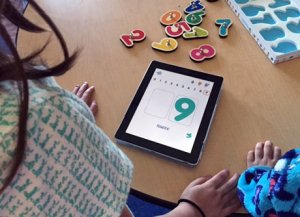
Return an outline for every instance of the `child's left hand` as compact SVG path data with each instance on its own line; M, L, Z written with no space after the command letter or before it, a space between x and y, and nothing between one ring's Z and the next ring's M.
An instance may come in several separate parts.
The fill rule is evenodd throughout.
M76 85L74 89L73 88L73 93L80 98L88 105L94 116L95 117L98 111L98 107L96 101L94 100L92 100L93 92L94 94L95 90L94 86L89 87L89 84L86 82L85 82L80 86L81 85Z

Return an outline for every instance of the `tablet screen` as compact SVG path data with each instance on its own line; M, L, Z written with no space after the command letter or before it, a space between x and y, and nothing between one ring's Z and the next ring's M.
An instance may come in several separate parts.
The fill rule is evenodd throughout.
M141 100L126 130L126 133L152 141L174 149L188 153L191 153L199 127L203 117L209 98L211 92L214 86L214 82L201 79L189 76L158 68L156 68L146 90L143 95Z

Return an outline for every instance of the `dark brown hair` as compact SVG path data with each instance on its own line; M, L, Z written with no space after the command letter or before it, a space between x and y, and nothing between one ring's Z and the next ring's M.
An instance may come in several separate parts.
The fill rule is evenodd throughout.
M19 167L23 159L26 146L26 140L28 109L29 99L28 80L43 78L50 76L56 76L64 74L67 70L71 68L76 58L78 53L77 51L70 55L64 39L61 33L51 19L39 6L34 0L29 0L29 4L49 26L57 38L59 42L64 55L64 60L56 65L48 68L35 67L34 60L46 49L48 42L45 45L28 56L24 58L20 58L15 46L15 45L6 29L0 21L0 37L2 37L9 53L6 53L0 50L0 82L4 82L9 80L17 82L19 94L19 103L18 137L16 148L14 152L14 156L10 164L10 171L3 184L0 190L0 195L10 183L16 174ZM19 28L29 32L37 33L46 31L46 30L36 25L24 17L12 4L9 0L0 0L0 20L6 18Z

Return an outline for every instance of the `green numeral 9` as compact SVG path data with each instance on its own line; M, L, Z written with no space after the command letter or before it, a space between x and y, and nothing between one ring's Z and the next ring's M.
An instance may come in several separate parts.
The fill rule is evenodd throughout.
M195 105L194 101L188 98L181 98L177 100L175 104L175 107L178 112L180 112L180 114L175 117L175 119L176 121L180 121L184 119L190 115L194 112L196 106Z

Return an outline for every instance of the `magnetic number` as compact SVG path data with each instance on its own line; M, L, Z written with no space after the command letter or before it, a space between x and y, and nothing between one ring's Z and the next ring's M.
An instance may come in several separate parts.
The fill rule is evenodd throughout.
M173 51L178 47L178 43L176 39L170 38L165 38L163 39L159 42L153 42L152 44L152 48L157 50L165 52L169 52Z
M123 42L126 47L132 47L134 44L134 42L138 42L143 41L146 37L146 35L144 31L137 29L132 31L131 30L131 34L124 34L120 36L120 40Z
M190 58L195 61L198 62L203 61L203 60L212 58L216 55L216 51L214 47L208 44L204 44L206 45L202 45L198 48L192 49L190 52Z
M231 27L232 23L231 19L217 19L215 23L216 23L216 25L220 26L219 29L219 36L222 37L227 37L228 35L228 29Z
M166 26L174 24L178 22L182 17L182 15L180 11L176 10L171 10L166 12L161 16L160 20L161 24L166 25Z
M206 8L201 4L200 0L196 0L190 3L189 4L184 10L184 12L188 14L191 13L201 10L203 10Z
M203 16L207 15L205 14L207 13L203 10L201 11L195 12L187 15L185 18L186 22L190 25L192 25L192 26L201 24L203 20Z
M191 31L191 27L186 23L188 22L182 21L180 22L179 22L171 26L166 26L165 29L166 34L170 37L171 37L175 38L180 36L185 32Z

